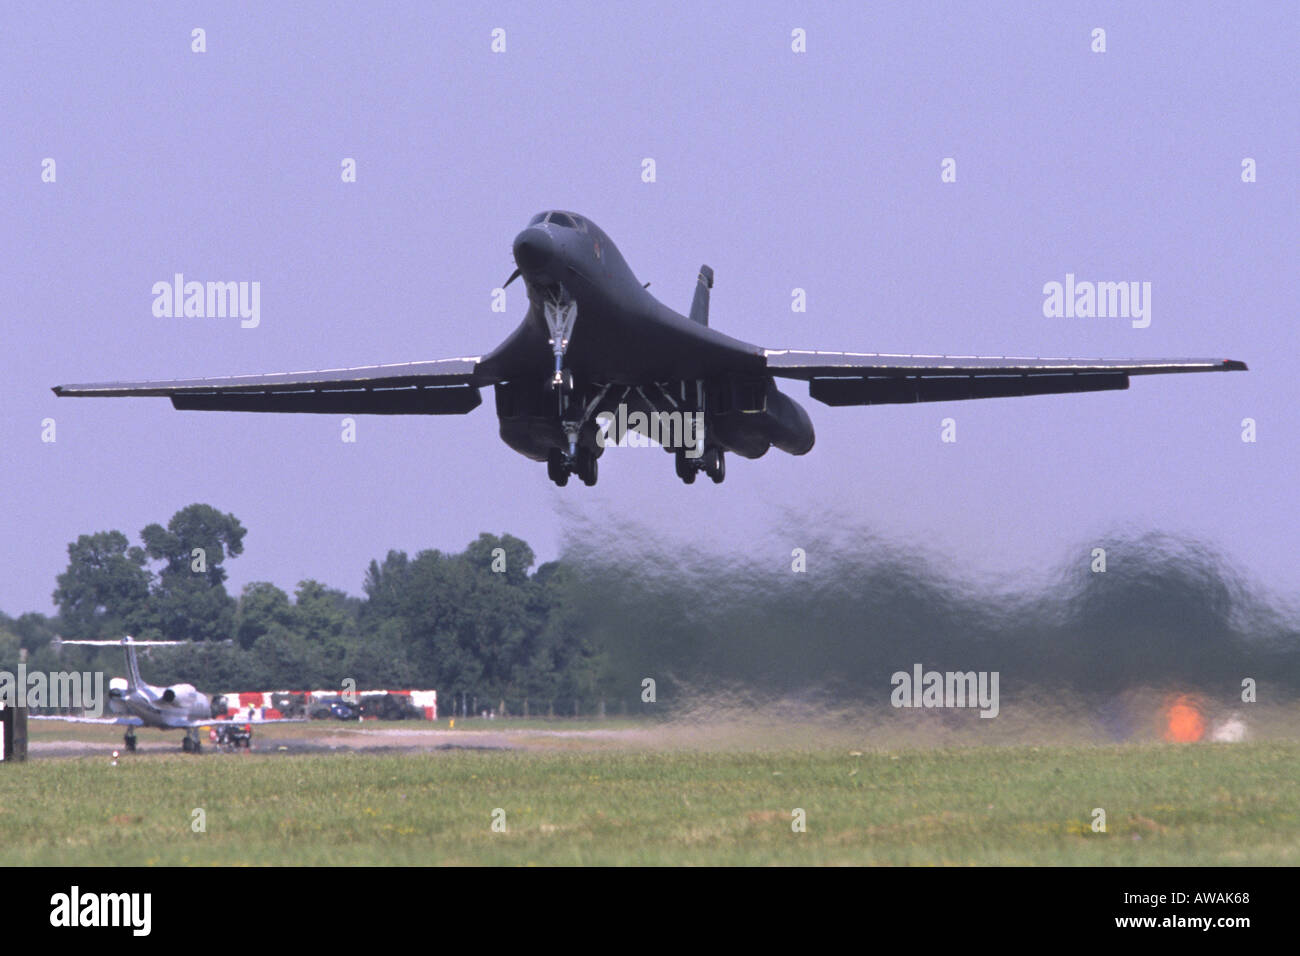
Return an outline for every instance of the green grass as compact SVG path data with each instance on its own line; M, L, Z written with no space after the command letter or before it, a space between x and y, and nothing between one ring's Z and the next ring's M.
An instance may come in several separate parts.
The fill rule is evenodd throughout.
M748 753L729 751L529 751L306 755L138 755L112 766L106 756L40 760L0 767L0 865L195 864L1029 864L1175 865L1300 864L1300 741L1234 744L922 749L852 755L845 749ZM1093 807L1106 809L1108 833L1090 831ZM792 809L806 810L807 832L791 832ZM191 832L193 809L206 810L206 833ZM506 811L506 833L491 831L493 808Z

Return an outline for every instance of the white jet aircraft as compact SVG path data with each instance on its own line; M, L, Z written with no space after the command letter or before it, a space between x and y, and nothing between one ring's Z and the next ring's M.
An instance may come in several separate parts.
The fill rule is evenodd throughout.
M167 687L150 685L141 679L135 650L140 647L182 645L184 641L136 641L129 635L120 640L63 640L61 644L89 646L121 646L125 648L127 678L113 678L110 682L108 707L111 717L78 717L58 715L31 715L30 720L56 720L78 723L125 725L127 729L124 740L127 751L136 750L135 728L141 726L163 729L184 729L187 733L181 744L184 751L197 753L201 751L200 729L204 727L239 726L268 723L306 722L301 718L281 718L262 720L235 719L216 716L227 711L224 697L210 698L190 684L177 684Z

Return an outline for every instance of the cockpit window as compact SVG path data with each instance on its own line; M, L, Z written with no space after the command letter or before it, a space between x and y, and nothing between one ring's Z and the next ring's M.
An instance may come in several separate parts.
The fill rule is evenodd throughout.
M536 214L529 222L528 225L532 226L543 222L546 218L547 214L546 212Z
M552 212L549 216L548 223L570 228L576 228L574 221L570 216L562 212Z

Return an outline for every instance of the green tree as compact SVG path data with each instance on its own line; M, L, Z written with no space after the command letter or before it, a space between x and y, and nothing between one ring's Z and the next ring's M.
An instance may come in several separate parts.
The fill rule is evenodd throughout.
M226 572L222 564L228 555L236 556L243 551L242 541L246 531L233 514L223 514L209 505L196 503L179 510L164 528L156 523L145 527L141 533L147 557L165 563L158 573L151 601L158 625L169 639L194 640L220 640L229 638L233 632L236 603L225 591Z
M295 593L296 601L293 610L294 629L315 647L319 663L329 671L340 671L349 649L357 641L357 623L351 600L343 591L329 588L317 581L309 579L300 582ZM337 674L332 680L338 680L347 675Z
M68 546L69 562L67 569L58 576L53 598L59 609L60 627L63 637L71 639L116 639L128 634L138 635L152 623L149 595L151 575L146 566L146 555L142 549L130 546L127 536L115 530L80 536Z
M235 617L235 639L241 648L248 649L274 625L289 627L294 623L294 610L287 594L271 582L251 582L245 586L239 599Z

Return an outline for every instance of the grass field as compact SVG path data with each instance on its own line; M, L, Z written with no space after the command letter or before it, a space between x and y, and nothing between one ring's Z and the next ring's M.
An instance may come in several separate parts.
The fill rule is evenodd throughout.
M1300 742L1283 740L1232 744L921 748L857 753L841 748L757 751L578 748L392 753L189 755L162 752L111 762L104 755L40 760L0 768L0 865L196 864L939 864L1231 865L1300 863ZM1092 832L1092 810L1106 810L1107 833ZM794 808L806 811L806 832L792 832ZM206 833L191 829L197 807L206 815ZM493 832L493 810L504 810L505 832Z

